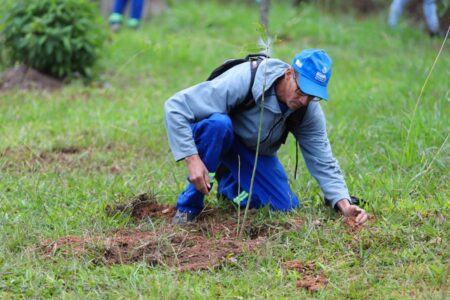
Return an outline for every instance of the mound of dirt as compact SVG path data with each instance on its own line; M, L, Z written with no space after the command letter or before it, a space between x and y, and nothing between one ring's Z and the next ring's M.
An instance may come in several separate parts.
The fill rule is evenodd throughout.
M316 292L320 289L325 287L327 285L328 281L323 272L316 270L315 262L313 261L306 263L294 260L295 261L290 261L283 263L283 267L286 269L295 271L299 273L302 277L297 282L296 286L299 288L304 288L311 292Z
M233 262L234 258L244 252L254 250L266 240L260 239L248 241L240 241L233 239L208 239L198 233L192 233L181 229L175 230L171 228L152 231L144 231L128 229L118 230L106 236L80 237L70 236L53 241L49 240L41 242L39 249L47 256L52 256L57 254L77 256L92 256L95 263L114 264L125 264L143 261L152 266L161 265L176 268L181 271L191 271L204 270L216 267L227 261Z
M0 78L0 90L19 89L23 89L50 90L54 90L63 87L63 81L49 76L41 73L38 71L24 65L20 65L9 70L4 73Z
M222 208L206 208L193 223L183 227L170 225L170 222L176 211L175 206L158 203L155 195L150 193L144 193L130 199L124 204L107 207L106 212L113 215L127 213L139 224L148 222L149 218L155 220L161 220L162 224L156 223L157 227L152 230L126 229L119 229L102 235L81 237L77 236L69 236L54 240L44 240L38 246L38 250L46 256L61 255L91 258L95 263L114 264L124 264L142 261L152 266L159 265L174 267L182 271L191 270L203 270L216 267L228 261L234 263L237 256L247 251L253 251L265 243L270 236L281 231L297 229L303 224L303 220L295 220L289 223L277 224L267 222L259 225L255 222L256 211L250 211L246 228L242 234L243 238L238 238L238 227L239 221L233 206Z
M61 255L65 256L88 257L95 263L106 264L126 264L142 261L152 266L160 265L177 268L182 271L190 271L203 270L216 267L228 261L234 263L237 257L245 252L257 250L268 238L274 234L287 229L296 230L303 224L303 220L297 220L284 224L272 224L266 223L258 225L254 221L256 215L255 211L250 211L248 222L243 234L243 238L238 238L238 219L233 206L226 208L210 208L203 210L194 223L182 227L170 225L170 222L176 211L175 206L157 203L155 194L144 193L130 199L124 204L107 207L106 212L113 215L127 213L139 224L147 222L151 219L163 221L152 230L126 229L119 229L102 235L81 237L77 236L69 236L54 240L45 240L38 245L37 250L47 256Z
M143 193L126 201L126 203L107 207L106 211L109 215L124 214L129 214L138 223L145 221L149 219L156 220L163 220L169 224L176 212L176 207L172 205L162 204L158 203L155 194L147 193ZM223 208L215 208L207 207L200 213L195 222L187 226L192 231L200 231L206 236L211 236L215 237L219 236L230 237L234 237L238 235L238 218L235 207L230 202L225 202ZM245 236L250 239L255 239L261 236L267 237L282 230L294 230L303 226L303 220L293 219L286 223L280 224L266 222L262 224L258 224L254 222L257 211L252 209L248 214L249 224L243 232ZM240 217L242 220L243 212Z
M138 221L143 220L147 218L154 219L163 219L169 221L175 215L176 211L176 207L172 205L159 204L156 199L156 195L148 193L143 193L133 198L125 204L120 204L113 206L109 206L105 209L109 215L112 215L125 213L129 213L134 220Z

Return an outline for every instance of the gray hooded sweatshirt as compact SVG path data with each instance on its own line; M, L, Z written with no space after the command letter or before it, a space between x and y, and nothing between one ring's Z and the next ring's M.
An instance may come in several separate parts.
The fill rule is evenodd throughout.
M175 161L198 153L193 137L191 125L208 117L214 113L221 113L226 114L245 100L249 88L251 76L249 63L244 63L230 69L213 80L200 83L177 93L165 102L165 123L169 142ZM266 59L258 67L252 89L252 93L257 105L253 107L232 115L233 128L236 136L249 148L256 149L261 110L263 105L263 121L261 134L260 153L264 155L275 155L282 143L281 138L286 127L286 118L295 111L289 109L282 113L275 91L275 81L283 76L289 65L277 59ZM305 114L302 124L295 129L293 133L300 146L303 157L310 173L317 181L322 191L332 207L341 199L350 199L347 187L340 168L332 153L326 130L326 124L323 112L319 103L311 101Z

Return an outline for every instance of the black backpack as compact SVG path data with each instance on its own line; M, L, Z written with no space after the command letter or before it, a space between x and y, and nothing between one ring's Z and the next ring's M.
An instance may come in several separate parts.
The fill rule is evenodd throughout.
M243 63L250 62L251 78L249 88L245 100L231 111L230 115L236 114L238 112L254 107L256 104L252 94L252 87L254 83L256 72L261 62L266 58L268 58L268 56L262 53L256 54L248 54L245 58L235 59L227 59L224 63L213 70L207 79L209 81L214 79L224 73L228 70L238 65Z
M269 58L266 54L260 53L255 54L248 54L245 58L235 59L229 59L213 70L207 79L209 81L214 79L233 67L246 62L250 62L251 74L251 78L249 88L245 100L231 111L229 114L232 115L254 107L256 104L252 94L252 88L254 83L256 72L260 64L264 59ZM281 142L285 144L288 134L301 124L307 109L307 106L297 110L288 117L286 121L286 129L281 138ZM296 158L294 178L296 178L298 163L298 144L296 141ZM216 172L216 177L221 177L223 170ZM224 168L223 164L221 164L219 169Z
M209 81L214 79L222 74L228 70L238 65L246 62L250 62L251 74L251 78L249 88L245 100L231 111L230 115L249 109L255 106L256 104L255 100L253 99L252 90L257 70L260 64L264 59L269 58L266 54L260 53L255 54L248 54L245 58L235 59L227 59L224 63L213 70L207 79ZM287 118L286 123L286 129L281 138L283 144L285 143L289 132L293 130L296 126L300 125L306 112L307 107L302 107L294 112Z

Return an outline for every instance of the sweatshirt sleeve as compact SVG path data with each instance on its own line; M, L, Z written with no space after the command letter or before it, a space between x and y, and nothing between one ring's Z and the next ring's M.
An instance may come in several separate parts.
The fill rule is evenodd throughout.
M320 104L311 102L309 105L302 124L293 132L299 144L307 167L310 173L317 181L329 204L334 207L339 200L344 199L350 199L349 192L339 165L332 153L331 147L327 135L325 118Z
M250 68L249 63L243 63L229 70L213 80L203 82L178 92L166 101L164 107L164 120L170 147L175 160L180 160L188 156L198 153L193 137L191 128L191 124L207 118L214 113L228 113L234 107L243 101L248 93L250 81Z

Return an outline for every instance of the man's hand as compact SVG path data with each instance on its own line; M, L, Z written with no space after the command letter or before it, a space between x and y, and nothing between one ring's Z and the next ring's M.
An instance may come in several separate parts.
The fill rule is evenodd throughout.
M206 195L208 194L211 188L210 181L208 173L208 170L201 159L198 154L194 154L196 155L189 156L185 158L185 162L186 162L189 174L189 179L191 183L195 186L197 190Z
M341 199L337 204L338 207L342 214L346 217L354 217L355 219L356 224L360 226L366 223L368 219L368 214L361 208L355 205L351 205L347 200L348 199Z

